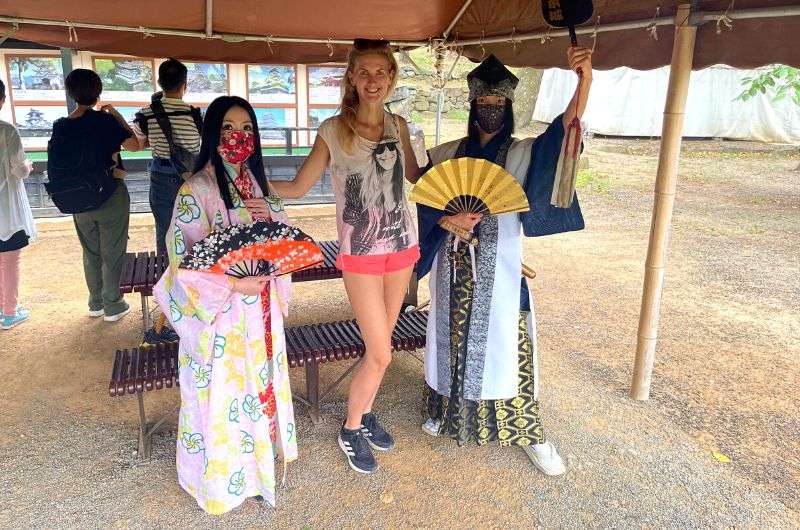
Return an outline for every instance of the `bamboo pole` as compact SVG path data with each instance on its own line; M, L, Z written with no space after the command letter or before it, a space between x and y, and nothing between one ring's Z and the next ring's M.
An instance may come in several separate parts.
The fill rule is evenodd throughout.
M436 57L435 63L436 73L438 88L435 127L435 144L437 147L440 143L441 137L441 127L442 111L444 96L446 80L443 69L446 50L442 47L437 47L435 51Z
M205 36L208 38L212 37L213 33L213 0L206 0L205 9Z
M630 397L636 400L648 400L656 348L660 305L665 273L665 265L674 203L685 109L694 51L696 27L690 24L690 6L682 3L677 11L675 22L675 31L668 89L663 119L661 144L654 193L654 202L645 272L636 355Z

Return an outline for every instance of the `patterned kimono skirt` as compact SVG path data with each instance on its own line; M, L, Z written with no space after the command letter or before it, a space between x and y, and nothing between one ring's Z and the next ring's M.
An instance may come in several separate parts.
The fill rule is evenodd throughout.
M440 421L440 434L454 438L460 446L472 442L482 445L496 441L502 446L516 445L521 446L543 443L544 437L538 401L534 397L534 379L533 346L526 325L527 312L520 311L519 322L519 351L518 355L519 371L518 395L513 398L504 400L482 400L474 401L463 398L463 389L467 350L467 342L474 286L471 258L466 244L461 244L455 252L449 252L450 264L455 270L450 299L450 365L452 377L449 396L442 396L426 385L425 398L425 412L429 418Z

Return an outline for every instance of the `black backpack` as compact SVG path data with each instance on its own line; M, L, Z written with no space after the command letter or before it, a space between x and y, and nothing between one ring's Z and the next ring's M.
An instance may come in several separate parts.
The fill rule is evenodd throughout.
M156 120L164 135L168 143L170 151L170 161L173 167L181 178L187 178L194 170L197 154L192 153L183 147L175 144L169 116L191 115L199 134L202 132L202 117L199 109L195 107L191 106L189 111L175 111L167 113L161 101L162 93L156 93L152 99L150 107ZM136 120L145 134L148 134L147 118L141 113L137 113Z
M108 200L116 189L118 183L111 174L112 169L108 161L102 161L94 148L83 135L73 134L53 135L48 143L48 152L47 171L48 181L44 186L53 203L62 213L75 214L96 210Z

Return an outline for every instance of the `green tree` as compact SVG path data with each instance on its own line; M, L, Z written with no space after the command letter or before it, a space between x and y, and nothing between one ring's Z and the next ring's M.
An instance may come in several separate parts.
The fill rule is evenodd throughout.
M745 87L744 91L736 98L742 101L746 101L760 93L764 95L768 93L772 95L774 101L779 101L789 96L796 105L800 106L800 69L784 65L775 65L770 69L755 77L747 77L742 80L742 83Z
M759 94L770 94L773 101L779 101L784 99L789 96L795 104L800 106L800 69L785 65L774 65L774 66L755 77L747 77L742 80L742 84L745 88L737 98L738 100L746 101ZM800 171L800 164L794 169Z

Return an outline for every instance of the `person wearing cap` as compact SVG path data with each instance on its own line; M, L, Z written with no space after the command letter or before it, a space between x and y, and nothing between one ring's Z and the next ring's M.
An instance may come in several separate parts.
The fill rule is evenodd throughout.
M538 400L536 325L532 299L521 271L522 245L520 213L493 215L453 214L418 204L420 258L416 271L420 278L428 273L431 296L425 356L425 402L426 420L422 427L428 435L453 437L460 445L471 443L521 447L539 470L548 475L561 475L567 470L555 446L545 438ZM563 115L555 119L541 136L519 140L512 137L514 126L512 104L518 79L492 54L468 75L470 110L467 136L429 150L430 166L458 157L471 157L489 160L503 167L523 184L529 178L552 178L561 156L566 128L584 112L591 80L591 50L573 46L567 52L570 69L581 72L579 86ZM457 228L446 231L442 225ZM460 232L464 240L452 232Z

